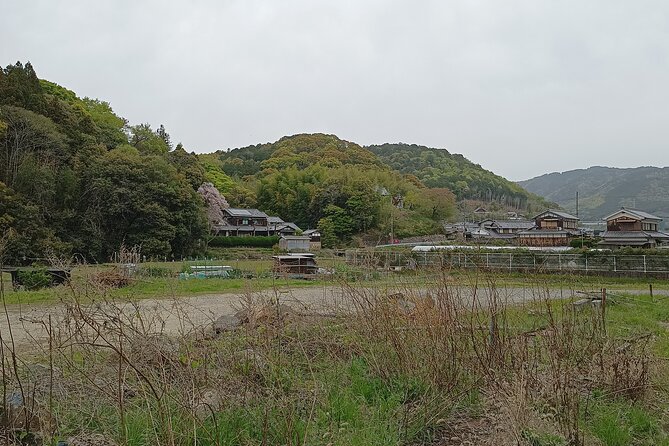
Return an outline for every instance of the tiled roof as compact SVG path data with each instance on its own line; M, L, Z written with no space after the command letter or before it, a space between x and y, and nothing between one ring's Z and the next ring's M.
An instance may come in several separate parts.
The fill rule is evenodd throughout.
M669 234L661 232L651 231L606 231L600 235L603 239L616 240L620 240L624 239L629 240L637 240L641 239L646 240L655 239L664 241L665 240L669 240Z
M270 228L277 231L280 231L287 228L290 228L295 231L300 231L301 229L295 224L291 222L281 222L283 223L271 224L270 223Z
M547 210L539 214L535 217L535 219L548 213L551 213L563 218L568 219L575 220L579 220L579 218L568 213L561 211L554 210L550 209Z
M574 236L579 234L575 231L562 230L546 229L533 229L525 231L517 233L520 235L541 235L562 234L570 235Z
M494 220L489 226L498 228L503 229L530 229L535 225L534 221L507 220Z
M618 210L611 214L605 217L604 220L608 220L611 219L619 213L624 212L636 217L641 220L652 220L661 221L662 219L657 216L641 210L624 207Z
M267 214L257 209L249 209L231 208L222 210L232 216L239 217L267 218L268 218Z

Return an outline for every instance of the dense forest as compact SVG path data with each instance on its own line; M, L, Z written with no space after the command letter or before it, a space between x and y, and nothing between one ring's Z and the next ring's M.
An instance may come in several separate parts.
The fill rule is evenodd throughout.
M428 188L413 176L400 174L384 164L370 151L354 143L342 140L333 135L319 134L300 134L283 138L276 142L215 153L210 162L215 164L237 184L249 191L255 191L255 200L257 207L294 222L303 228L318 227L323 234L326 246L348 241L356 234L365 234L372 240L387 240L390 235L400 237L440 232L439 222L453 216L455 211L455 196L446 188Z
M534 199L518 187L459 156L417 146L391 145L365 147L325 134L301 134L282 138L276 142L206 154L189 153L181 143L174 145L163 125L133 124L115 113L109 103L96 99L78 97L73 91L39 78L30 63L17 63L0 70L0 248L3 262L27 264L47 258L77 256L92 262L108 261L121 245L140 246L146 257L177 258L203 252L210 229L207 223L205 205L197 190L205 181L213 184L234 207L255 207L298 224L302 228L321 228L325 246L338 246L440 232L442 222L455 216L457 199L475 198L502 202L519 207L527 206Z
M78 254L91 261L104 261L123 244L138 245L150 256L182 256L193 251L206 230L201 204L193 186L203 181L204 172L195 155L190 155L180 146L172 150L168 134L162 127L155 131L147 124L133 126L115 114L108 103L90 98L79 99L75 93L53 83L40 80L30 64L17 63L0 71L0 222L4 255L8 261L26 263L47 257Z
M385 144L366 147L372 152L378 156L381 161L400 172L414 175L428 187L448 188L454 192L458 200L472 199L488 202L495 202L521 210L537 210L545 208L547 204L543 199L528 192L518 185L483 168L479 165L473 163L460 154L452 154L444 149L438 149L412 144Z

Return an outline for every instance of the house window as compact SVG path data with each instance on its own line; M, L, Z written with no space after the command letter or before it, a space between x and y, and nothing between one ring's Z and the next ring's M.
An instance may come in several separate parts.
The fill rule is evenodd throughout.
M247 219L243 219L242 221L242 225L247 225L249 224L249 220Z

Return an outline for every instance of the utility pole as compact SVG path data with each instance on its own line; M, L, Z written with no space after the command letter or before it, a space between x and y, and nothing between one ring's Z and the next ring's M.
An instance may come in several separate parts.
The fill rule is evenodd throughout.
M391 213L390 217L391 221L391 230L390 234L391 240L391 244L394 244L394 220L393 209L394 207L391 202Z

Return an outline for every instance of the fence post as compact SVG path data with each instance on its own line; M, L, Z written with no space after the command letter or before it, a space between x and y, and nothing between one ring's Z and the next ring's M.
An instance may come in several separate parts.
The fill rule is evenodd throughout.
M561 254L558 254L559 268L560 272L562 269L561 258Z
M643 260L644 274L647 273L646 259L646 255L643 255Z
M588 258L586 254L585 256L585 271L587 274L588 270Z
M512 255L513 254L509 253L509 269L511 272L512 268Z
M617 272L617 266L616 257L614 254L613 258L614 272Z
M486 268L489 269L489 253L486 253Z
M606 306L606 299L607 295L606 288L602 288L601 305L601 309L602 325L604 332L605 334L606 332L606 322L605 318Z
M464 267L466 270L467 266L467 257L466 253L462 254L464 255Z

